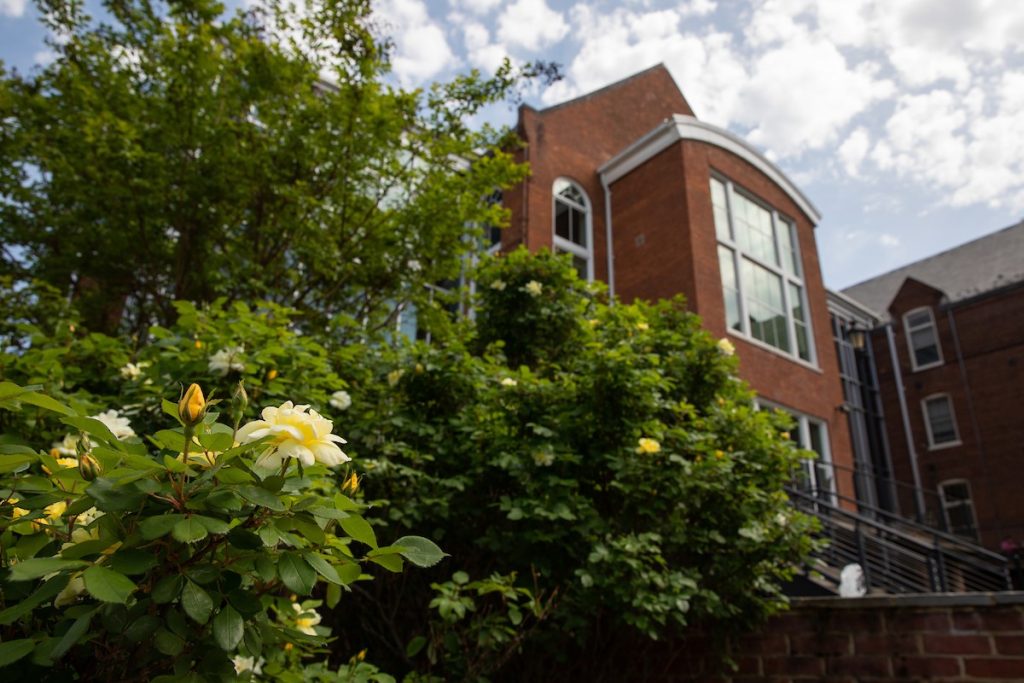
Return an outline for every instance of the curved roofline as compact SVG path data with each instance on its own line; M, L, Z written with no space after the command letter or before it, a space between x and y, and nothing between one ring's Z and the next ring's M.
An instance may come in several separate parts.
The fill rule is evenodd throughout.
M618 180L676 142L683 140L693 140L717 146L748 162L772 180L787 194L815 225L821 221L821 213L790 179L774 164L749 143L727 130L699 120L691 116L677 114L629 146L600 167L598 171L604 181L609 184Z

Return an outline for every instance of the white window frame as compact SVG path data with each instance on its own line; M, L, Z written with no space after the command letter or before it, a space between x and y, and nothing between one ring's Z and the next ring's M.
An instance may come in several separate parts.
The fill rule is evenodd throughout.
M949 533L956 534L954 530L949 514L949 510L952 506L948 503L946 495L946 488L950 486L963 484L966 487L968 496L967 499L971 515L971 528L973 532L973 538L977 539L979 530L976 512L970 483L968 479L959 478L941 481L938 485L939 498L946 527ZM962 506L965 504L961 502L956 506Z
M738 190L732 180L713 173L709 179L709 188L712 179L724 185L725 191L729 235L725 237L718 234L717 226L712 226L716 233L716 243L727 248L732 252L737 291L741 330L735 330L726 322L727 333L805 366L819 371L816 345L805 281L803 274L804 268L795 221L783 215L748 191L742 189ZM784 350L754 337L750 330L749 318L747 312L747 298L744 291L742 262L744 258L781 278L782 284L782 297L791 351ZM734 212L734 196L738 191L745 199L759 206L771 215L773 230L774 246L783 264L782 246L779 242L778 233L780 229L789 229L791 246L801 273L790 273L783 265L778 266L765 261L740 247L735 239ZM792 311L793 307L790 300L790 284L798 286L803 300L799 303L804 312L809 359L800 358L796 334L796 324ZM720 271L719 276L720 289L723 285Z
M913 309L904 313L902 317L904 334L909 352L912 371L916 372L944 365L944 358L933 309L927 306ZM924 329L931 328L939 360L919 366L917 362L916 352L913 345L912 332ZM927 312L929 320L928 324L911 327L908 321L909 317L923 311Z
M557 252L567 252L586 260L586 281L594 281L594 269L593 216L592 203L588 195L579 183L565 177L558 177L552 185L552 225L551 223L553 249ZM585 248L556 234L555 227L555 222L557 214L557 204L561 201L571 207L576 208L585 214L585 226L586 244ZM559 194L567 185L576 189L584 199L583 205L565 198L560 198Z
M937 393L924 397L921 401L921 408L928 442L929 450L940 450L954 447L962 445L960 433L954 405L951 394L946 393ZM937 399L945 399L948 406L955 436L954 440L937 444L934 439L930 415L928 411L928 403Z
M800 449L812 451L810 432L812 423L821 427L822 433L822 451L817 460L806 461L800 466L808 475L814 494L826 493L828 497L828 502L835 506L838 506L838 498L836 469L833 463L831 448L829 426L826 420L797 411L788 407L759 398L754 405L760 410L779 410L791 416L796 423L795 427L797 437L796 442ZM831 471L831 482L828 488L818 488L818 466L822 466Z

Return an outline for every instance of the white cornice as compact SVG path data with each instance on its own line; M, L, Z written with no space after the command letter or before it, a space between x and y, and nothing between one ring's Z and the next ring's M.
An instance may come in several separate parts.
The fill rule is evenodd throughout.
M748 162L782 188L815 225L821 221L821 214L792 181L777 167L746 141L724 129L698 120L692 116L674 115L622 151L600 167L598 171L604 182L610 184L618 180L676 142L683 140L693 140L717 146Z

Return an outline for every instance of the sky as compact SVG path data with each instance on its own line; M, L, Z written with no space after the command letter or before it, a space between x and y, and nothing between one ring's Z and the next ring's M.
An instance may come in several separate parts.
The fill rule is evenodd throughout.
M1024 0L377 0L375 14L395 40L394 77L405 87L425 86L473 68L492 71L506 55L518 63L539 60L560 62L565 79L544 88L538 84L526 93L526 102L540 109L581 95L661 62L667 66L698 117L736 133L763 150L801 188L823 215L815 234L826 285L838 289L1016 223L1024 217L1024 41ZM26 0L0 0L0 61L27 71L51 58L33 6ZM509 106L497 106L483 116L492 123L514 125L516 112Z

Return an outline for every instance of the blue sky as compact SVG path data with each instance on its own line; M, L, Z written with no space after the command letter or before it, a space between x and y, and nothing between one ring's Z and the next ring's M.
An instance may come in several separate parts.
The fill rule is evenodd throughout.
M528 93L527 102L541 108L589 91L662 61L668 66L699 118L728 128L762 148L805 192L824 215L816 234L826 284L837 289L1004 227L1024 218L1024 42L1024 0L379 0L375 13L396 40L395 77L405 86L420 86L474 67L493 69L506 54L517 62L539 59L561 62L566 79ZM24 0L0 0L0 60L25 71L48 57L33 6ZM486 114L492 122L513 124L514 110L498 106Z

